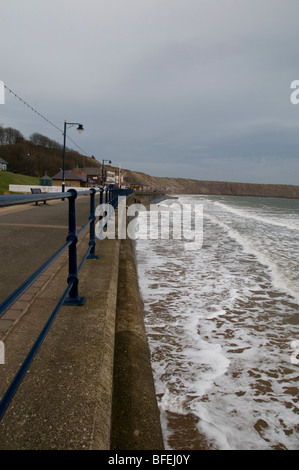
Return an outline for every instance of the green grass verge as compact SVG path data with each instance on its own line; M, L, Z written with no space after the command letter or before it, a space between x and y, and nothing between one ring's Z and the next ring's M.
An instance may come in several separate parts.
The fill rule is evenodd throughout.
M0 194L10 193L9 192L9 184L31 185L39 185L39 178L18 174L11 173L6 171L0 171Z

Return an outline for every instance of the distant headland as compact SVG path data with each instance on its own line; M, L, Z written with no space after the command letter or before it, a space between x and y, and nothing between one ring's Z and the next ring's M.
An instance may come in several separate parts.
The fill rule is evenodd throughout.
M145 190L164 192L170 195L181 194L204 195L220 195L243 196L270 197L299 199L299 185L267 184L244 183L240 182L210 181L171 177L155 177L148 174L121 168L122 182L128 185L138 186ZM45 173L52 178L61 169L62 161L62 144L52 140L45 136L35 132L27 139L16 129L0 126L0 164L6 165L5 169L17 175L23 175L40 179ZM98 173L102 174L102 164L94 156L90 157L73 150L67 148L66 170L80 169L88 167L98 169ZM105 169L119 174L120 168L106 164ZM9 183L16 183L16 181L9 181ZM5 188L0 193L4 192Z
M214 195L248 196L257 197L270 197L299 199L299 186L291 185L267 184L242 183L238 182L207 181L181 178L161 177L153 177L143 173L131 171L133 172L127 172L127 178L128 182L132 181L140 181L147 185L148 189L161 191L170 194Z

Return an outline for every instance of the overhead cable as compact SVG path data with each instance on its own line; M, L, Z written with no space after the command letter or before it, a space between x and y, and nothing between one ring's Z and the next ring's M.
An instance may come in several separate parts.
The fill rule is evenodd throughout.
M42 114L29 104L12 90L6 85L4 83L4 87L18 99L25 105L40 117L57 130L63 135L64 131L57 126L44 116ZM68 139L72 141L75 146L80 149L80 150L85 156L89 156L88 153L83 150L73 139L68 136L67 137Z

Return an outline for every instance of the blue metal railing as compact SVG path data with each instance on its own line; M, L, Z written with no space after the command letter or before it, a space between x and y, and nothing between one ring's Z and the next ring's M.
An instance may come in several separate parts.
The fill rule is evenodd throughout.
M60 248L5 300L0 306L0 319L13 304L60 255L68 248L69 250L68 261L69 265L67 282L67 286L59 301L50 316L24 361L7 390L0 403L0 422L4 415L21 382L60 309L64 305L81 305L85 303L85 298L79 296L78 287L79 279L78 275L86 259L97 259L98 257L95 252L96 239L95 236L95 196L98 191L100 198L100 204L109 204L116 208L118 204L118 196L126 196L132 192L131 190L111 189L102 189L98 190L92 189L78 192L72 189L62 193L48 194L12 195L4 196L0 196L0 207L4 207L9 206L49 200L62 199L68 199L69 204L68 219L68 233L65 244ZM90 195L90 213L88 221L77 231L76 222L76 210L75 201L78 194L83 195ZM88 247L78 267L77 260L77 247L78 237L90 225L89 240Z

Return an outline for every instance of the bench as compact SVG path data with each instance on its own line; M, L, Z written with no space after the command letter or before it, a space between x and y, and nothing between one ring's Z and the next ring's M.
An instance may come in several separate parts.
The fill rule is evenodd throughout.
M40 188L29 188L31 189L31 193L34 194L42 194L42 192ZM36 201L35 205L38 205L38 202L40 201ZM44 202L44 204L46 204L46 200L42 202Z

